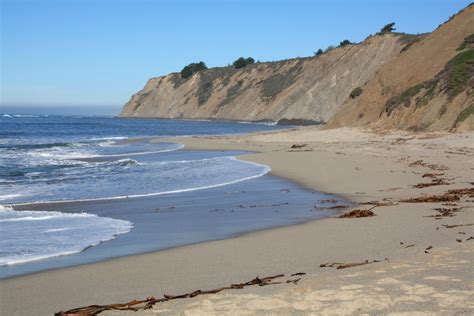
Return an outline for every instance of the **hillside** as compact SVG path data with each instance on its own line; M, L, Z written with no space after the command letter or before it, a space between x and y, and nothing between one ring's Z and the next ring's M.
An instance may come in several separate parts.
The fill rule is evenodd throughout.
M470 5L434 31L413 44L380 68L376 76L363 87L363 93L356 99L348 99L340 110L332 119L326 127L351 126L367 125L378 128L390 128L412 130L448 130L455 129L459 130L474 129L474 116L470 115L474 112L473 88L474 84L474 35L474 6Z
M253 64L239 69L232 67L213 68L200 71L185 80L177 73L150 79L142 90L134 95L120 113L120 117L143 117L196 119L201 118L256 121L265 120L297 119L326 123L328 128L343 126L368 126L378 128L391 128L415 130L430 130L473 129L473 84L472 39L467 38L474 31L474 6L471 5L429 34L418 36L394 33L371 35L361 43L341 46L319 56Z

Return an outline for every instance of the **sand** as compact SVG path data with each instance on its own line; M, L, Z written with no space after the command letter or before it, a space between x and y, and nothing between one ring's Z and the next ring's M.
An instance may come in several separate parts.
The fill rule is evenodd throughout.
M116 259L110 261L50 271L0 281L1 309L6 315L41 315L86 305L124 302L135 298L143 299L150 295L175 294L201 289L209 289L249 280L253 277L306 272L298 284L283 284L222 292L218 294L168 302L156 306L143 314L226 315L259 314L406 314L472 314L474 310L473 240L466 240L474 234L474 225L447 229L442 224L474 224L474 197L464 196L456 205L463 208L452 217L427 217L438 213L433 208L453 208L439 203L398 203L399 200L429 194L441 194L450 189L472 187L474 163L474 133L444 134L413 134L401 132L381 134L359 129L318 130L312 126L288 131L236 136L174 139L192 149L241 149L259 152L239 157L271 166L272 174L293 180L313 190L338 194L357 203L373 201L393 202L397 205L375 207L375 217L352 219L332 218L247 234L236 238L191 245L154 253ZM361 262L365 260L381 260L377 263L340 270L318 267L324 262ZM423 178L423 173L439 173L451 184L419 188L412 185L430 182L431 178ZM291 149L292 144L306 144L303 148ZM105 314L137 314L109 312ZM356 208L369 208L363 205Z

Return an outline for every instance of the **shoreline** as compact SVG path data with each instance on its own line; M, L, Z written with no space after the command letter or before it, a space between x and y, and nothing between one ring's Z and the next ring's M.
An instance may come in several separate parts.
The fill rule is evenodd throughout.
M472 272L469 261L472 251L472 242L455 242L459 229L435 228L445 224L464 224L472 222L472 202L463 200L458 203L464 208L453 217L443 218L439 221L425 217L434 214L433 208L441 203L400 204L389 206L380 206L375 209L376 216L358 219L330 218L256 232L233 238L196 244L148 254L121 258L89 265L50 271L1 281L0 289L9 311L29 310L56 311L93 304L117 303L165 293L180 293L201 288L210 288L261 276L302 271L308 273L300 285L285 285L245 290L240 292L158 304L154 311L172 314L191 312L195 314L231 313L239 310L276 312L275 308L284 303L289 310L311 311L317 313L330 310L324 303L316 303L305 294L324 291L320 287L334 288L335 293L356 291L351 274L363 279L357 284L378 284L379 289L394 283L382 280L395 280L406 288L421 285L430 288L418 306L419 310L453 312L470 310L471 286L464 276ZM464 170L473 170L472 162L466 161L474 156L472 141L473 134L412 134L399 132L385 135L380 135L356 129L343 129L323 131L313 128L301 128L292 130L236 136L178 138L188 149L253 150L261 153L245 155L238 158L268 165L273 169L271 173L320 192L329 192L355 202L381 201L385 199L397 202L401 199L420 196L424 194L439 194L453 188L470 187L469 175ZM365 312L403 311L407 303L396 302L401 290L386 289L384 305L378 296L363 299L365 308L353 301L342 312ZM417 276L404 280L401 276L416 268L413 260L430 267L417 274L447 272L435 266L440 259L443 264L451 258L459 258L458 263L445 278L437 281L419 281ZM445 164L448 169L444 171L451 184L418 189L411 187L419 182L427 182L421 176L432 169L422 165L408 166L418 160L433 164ZM322 262L357 262L385 258L390 261L339 272L318 268ZM33 300L18 310L19 290ZM34 297L41 284L52 284L40 300ZM446 296L445 300L459 298L448 307L441 304L440 294ZM302 150L291 150L293 143L306 144ZM463 231L467 237L472 236L472 227L464 227ZM456 293L445 292L449 284L455 284ZM306 293L301 297L294 297L295 291ZM429 246L435 247L428 254L423 252ZM234 304L225 306L223 302L230 299ZM399 243L416 245L407 249ZM254 305L248 306L249 294ZM425 280L433 280L434 276L428 275ZM445 154L446 150L460 154Z

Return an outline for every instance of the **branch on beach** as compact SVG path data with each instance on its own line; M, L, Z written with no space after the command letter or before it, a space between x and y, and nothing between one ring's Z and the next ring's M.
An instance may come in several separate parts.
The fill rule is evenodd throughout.
M230 286L209 290L197 290L193 292L179 295L172 295L164 294L163 298L156 298L152 296L147 298L144 300L135 300L125 303L102 305L92 305L55 313L55 316L83 316L96 315L102 312L110 310L121 311L135 311L144 310L152 308L155 304L177 299L190 298L202 295L215 294L226 290L237 289L242 289L249 286L263 286L279 284L284 282L273 282L274 279L285 277L284 273L278 275L261 278L257 277L247 282L232 284ZM298 278L296 279L290 279L285 282L288 284L296 284L302 279ZM301 276L307 274L303 272L299 272L291 275L292 276Z
M474 226L474 223L470 223L472 224L459 224L451 225L443 224L442 226L446 228L450 228L448 229L453 228L461 227L470 226Z
M368 261L370 260L366 260L362 262L352 263L343 263L333 262L325 263L320 265L320 268L330 267L334 267L339 270L339 269L343 269L355 267L369 264L381 262L380 260L376 260ZM389 259L384 259L387 260Z

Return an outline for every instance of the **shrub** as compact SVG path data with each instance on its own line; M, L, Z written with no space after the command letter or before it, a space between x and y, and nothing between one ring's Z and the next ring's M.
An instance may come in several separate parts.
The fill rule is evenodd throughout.
M199 63L191 63L183 68L181 71L181 78L188 78L190 77L194 74L202 70L208 69L204 62L200 61Z
M323 54L323 53L322 49L318 49L314 54L315 56L319 56Z
M356 88L352 90L350 94L350 98L354 99L361 95L363 92L362 88L360 87L356 87Z
M341 41L339 46L341 47L352 44L349 40L346 39L346 40Z
M381 29L380 33L384 34L386 33L390 33L394 31L395 29L394 27L395 23L393 22L391 23L390 23L386 25Z
M233 62L233 66L237 69L242 68L248 65L255 63L255 60L251 57L245 58L241 57L239 58Z
M402 105L402 104L406 107L410 106L411 100L412 98L419 93L422 88L424 87L423 84L418 84L416 85L411 87L407 89L398 95L395 96L391 98L386 102L385 107L386 112L390 115L392 111L400 105Z
M468 86L469 80L473 78L474 70L474 49L470 49L470 50L462 52L457 55L451 60L447 64L448 71L447 88L448 96L453 97L461 92Z

